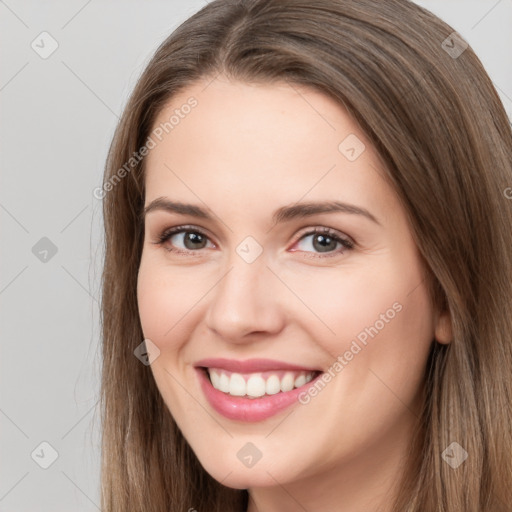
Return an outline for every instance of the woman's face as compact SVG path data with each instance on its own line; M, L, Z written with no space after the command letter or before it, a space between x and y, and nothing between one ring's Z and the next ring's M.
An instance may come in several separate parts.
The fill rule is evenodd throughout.
M175 95L155 121L152 148L146 158L145 237L138 281L138 301L143 334L160 350L150 367L166 405L204 468L223 485L240 488L273 486L333 475L351 480L384 468L398 467L400 458L408 452L409 434L417 422L425 364L435 335L441 343L449 339L443 318L431 308L420 258L398 197L384 178L383 166L372 144L340 105L318 91L285 84L252 85L220 79L200 82ZM179 226L184 226L158 245L159 237Z

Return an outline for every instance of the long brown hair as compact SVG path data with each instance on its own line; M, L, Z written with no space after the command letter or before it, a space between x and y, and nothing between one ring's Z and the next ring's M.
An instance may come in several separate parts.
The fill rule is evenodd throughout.
M200 79L224 74L239 81L284 82L308 86L329 95L346 108L373 143L387 167L390 180L407 214L416 242L429 274L432 301L439 310L450 310L454 340L445 346L433 341L431 356L425 369L425 404L416 439L422 455L406 468L393 511L424 512L494 512L508 510L512 501L512 202L512 129L501 100L477 56L449 26L430 12L407 0L215 0L188 19L161 44L139 79L119 123L107 158L102 195L105 232L105 257L102 281L102 339L103 361L101 390L102 434L101 503L103 512L151 511L243 511L248 503L248 491L225 488L206 473L176 426L158 391L149 368L134 357L134 349L144 340L138 314L136 286L144 235L140 214L144 204L144 160L140 151L147 143L156 116L173 95ZM444 461L441 454L454 441L468 452L467 460L455 469Z

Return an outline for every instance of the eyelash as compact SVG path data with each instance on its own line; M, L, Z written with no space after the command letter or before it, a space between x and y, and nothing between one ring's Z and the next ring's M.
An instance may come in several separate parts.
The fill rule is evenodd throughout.
M319 258L326 258L336 256L354 248L355 244L350 240L339 236L336 232L329 228L314 228L301 235L294 243L294 244L306 237L311 235L320 234L325 235L342 245L344 249L332 251L321 255L321 253L311 253L307 251L305 252L313 255L307 257ZM190 232L199 234L209 239L208 235L201 230L193 226L187 225L184 225L164 230L161 234L157 236L157 240L154 244L162 246L175 234L185 232ZM192 254L199 251L186 250L164 247L167 251L188 256L196 256Z

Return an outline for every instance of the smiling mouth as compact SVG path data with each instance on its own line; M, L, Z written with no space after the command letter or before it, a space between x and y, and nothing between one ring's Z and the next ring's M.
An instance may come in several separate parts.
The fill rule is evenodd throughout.
M241 373L233 372L220 368L213 368L201 367L202 371L205 373L211 384L215 389L231 396L256 399L290 391L297 388L301 387L310 382L323 372L319 371L291 370L266 371L249 373Z

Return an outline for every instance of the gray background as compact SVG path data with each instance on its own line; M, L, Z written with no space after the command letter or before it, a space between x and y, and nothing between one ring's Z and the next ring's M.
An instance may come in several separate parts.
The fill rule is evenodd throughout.
M158 44L181 22L205 4L204 0L178 1L117 1L83 0L43 2L15 0L0 1L1 182L0 187L1 255L0 292L1 338L0 457L0 511L99 511L99 411L96 407L99 390L99 283L102 261L101 202L93 196L93 190L101 185L104 161L114 129L131 88ZM512 119L512 0L448 1L417 1L448 22L466 39L482 60ZM43 55L55 44L43 31L47 31L59 46L50 56Z

